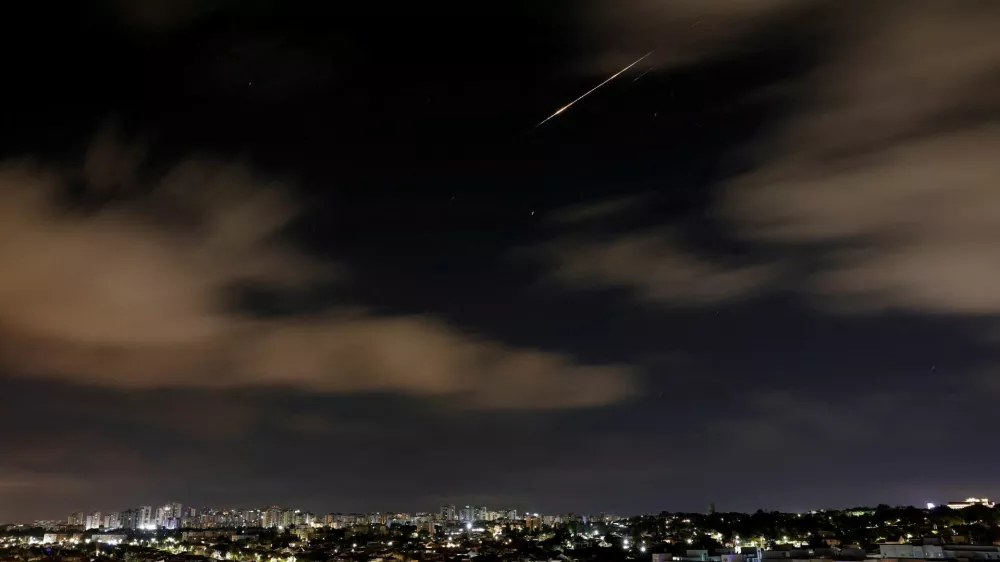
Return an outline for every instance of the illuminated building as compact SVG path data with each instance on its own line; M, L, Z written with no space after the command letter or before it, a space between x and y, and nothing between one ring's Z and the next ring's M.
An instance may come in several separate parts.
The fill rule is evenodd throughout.
M84 512L74 512L76 513L71 513L67 519L67 525L72 526L79 526L84 524Z
M98 529L103 526L103 521L101 515L99 511L92 513L86 517L85 524L85 530Z
M440 518L445 521L453 521L457 518L456 515L456 509L455 505L442 505L440 511Z
M261 512L258 510L247 509L238 511L237 522L237 526L250 527L257 527L261 526Z
M138 528L147 529L155 528L154 512L152 506L140 506L138 509Z
M163 506L156 509L155 514L153 518L152 525L157 528L161 527L171 529L176 529L182 517L182 507L180 503L168 503Z
M297 537L301 540L308 540L314 536L315 530L306 526L301 528L292 529L291 534Z
M127 540L127 536L120 534L97 534L92 537L93 541L98 543L117 544Z
M129 529L136 529L140 528L140 518L141 512L137 509L130 509L120 513L119 525L118 528Z
M273 506L264 511L263 526L270 528L282 526L281 517L282 512L280 507L276 506Z
M975 505L981 505L992 509L996 505L987 498L978 498L970 497L963 501L949 502L946 506L952 509L963 509Z

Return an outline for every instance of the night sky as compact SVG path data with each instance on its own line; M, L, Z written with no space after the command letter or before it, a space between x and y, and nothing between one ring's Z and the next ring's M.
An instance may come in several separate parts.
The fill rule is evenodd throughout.
M313 511L433 511L445 503L565 513L680 511L832 508L863 504L917 504L999 494L995 412L1000 394L1000 158L1000 3L665 0L514 0L499 2L100 1L69 4L30 2L4 9L0 174L0 522L63 517L71 511L122 509L171 501L214 507L284 506ZM650 57L538 128L538 122L651 50Z

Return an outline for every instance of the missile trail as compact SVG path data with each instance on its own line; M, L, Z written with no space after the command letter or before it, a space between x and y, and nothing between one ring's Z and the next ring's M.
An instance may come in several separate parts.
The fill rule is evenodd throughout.
M644 72L639 76L633 80L633 83L636 82L657 68L658 65L654 65Z
M596 86L571 102L560 108L547 118L537 124L534 128L536 128L542 125L565 111L578 102L631 68L652 54L654 51L649 52Z

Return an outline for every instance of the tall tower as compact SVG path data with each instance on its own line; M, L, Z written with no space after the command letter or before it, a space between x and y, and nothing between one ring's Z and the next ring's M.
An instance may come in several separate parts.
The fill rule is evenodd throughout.
M714 515L715 513L715 507L714 503L709 503L708 508L708 515Z
M146 529L155 528L155 523L154 514L152 506L139 506L139 528Z

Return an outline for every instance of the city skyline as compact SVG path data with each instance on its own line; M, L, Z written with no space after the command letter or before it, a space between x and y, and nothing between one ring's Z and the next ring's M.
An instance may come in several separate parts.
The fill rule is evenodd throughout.
M650 515L654 513L630 514L616 514L603 512L590 514L558 513L545 513L483 506L443 504L436 510L411 512L385 510L362 512L310 511L273 505L263 508L239 508L183 507L182 503L168 502L161 507L140 506L122 511L104 512L104 524L91 527L91 520L100 520L101 511L89 512L81 511L70 513L66 525L75 527L144 530L198 528L207 518L213 522L211 526L229 528L249 526L256 527L329 526L333 520L346 524L412 524L426 521L448 523L468 523L480 521L513 520L535 517L552 518L560 522L568 520L611 522L637 516ZM808 510L810 514L829 512L854 512L885 507L894 509L907 508L930 511L941 508L957 511L974 506L992 509L997 505L986 497L969 497L964 499L938 503L926 502L925 506L876 504L833 509L827 508ZM707 512L693 512L662 510L655 513L703 513L709 516L726 513L747 515L737 511L717 511L714 502L708 504ZM182 520L198 523L198 527L181 524ZM803 512L788 512L801 516ZM110 527L107 523L109 519L114 522Z
M47 519L148 506L147 523L168 500L199 506L295 506L303 511L397 509L410 513L444 504L508 507L540 513L622 513L780 510L787 513L871 504L910 505L1000 494L1000 452L989 446L1000 389L1000 201L999 2L845 2L838 0L578 0L285 2L277 0L97 0L72 3L14 2L3 17L5 103L0 106L0 392L0 521Z

